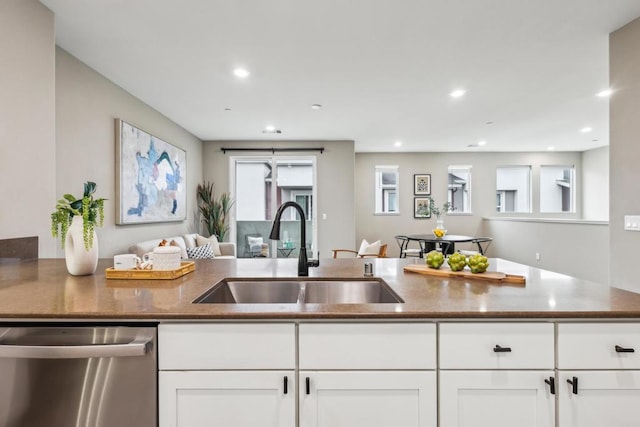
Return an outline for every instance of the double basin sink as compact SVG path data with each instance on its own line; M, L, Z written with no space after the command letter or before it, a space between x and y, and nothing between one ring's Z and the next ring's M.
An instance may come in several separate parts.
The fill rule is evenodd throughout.
M199 304L344 304L399 303L405 303L384 281L378 278L364 279L284 278L225 278L192 302Z

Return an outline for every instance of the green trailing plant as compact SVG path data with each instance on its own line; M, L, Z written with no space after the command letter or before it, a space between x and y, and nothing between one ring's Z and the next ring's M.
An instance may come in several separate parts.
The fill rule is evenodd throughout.
M221 194L219 198L215 197L213 183L206 182L197 186L198 206L202 221L205 225L210 235L215 235L218 241L224 241L225 236L229 229L227 223L228 215L234 202L231 198L230 193L226 192Z
M96 190L96 184L93 182L85 182L83 196L79 199L70 194L64 194L62 199L58 200L55 211L51 215L51 229L53 237L60 237L62 248L65 248L65 241L67 232L74 216L81 216L83 219L83 237L85 249L88 250L93 246L93 237L95 227L103 226L104 218L104 198L94 199L93 195Z
M436 206L436 205L435 201L431 198L429 204L429 208L428 206L429 213L436 216L436 219L440 219L441 215L444 213L455 210L455 209L451 203L449 202L444 203L441 207Z

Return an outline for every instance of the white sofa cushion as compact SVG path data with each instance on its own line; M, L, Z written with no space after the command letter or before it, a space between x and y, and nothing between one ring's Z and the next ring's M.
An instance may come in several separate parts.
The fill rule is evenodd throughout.
M212 250L215 257L220 257L222 255L217 237L213 235L207 238L196 233L196 246L202 246L206 244L210 245Z

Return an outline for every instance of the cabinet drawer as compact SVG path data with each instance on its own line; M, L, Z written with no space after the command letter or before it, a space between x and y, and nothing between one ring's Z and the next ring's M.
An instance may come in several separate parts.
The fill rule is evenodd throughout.
M295 324L261 324L160 324L158 330L158 362L160 370L219 369L295 369Z
M436 327L432 323L374 323L361 324L355 323L317 324L300 324L299 329L299 369L436 369Z
M440 369L554 369L554 328L552 323L445 323L440 325Z
M558 327L558 368L563 369L640 369L640 324L634 323L582 323L578 324L560 323Z

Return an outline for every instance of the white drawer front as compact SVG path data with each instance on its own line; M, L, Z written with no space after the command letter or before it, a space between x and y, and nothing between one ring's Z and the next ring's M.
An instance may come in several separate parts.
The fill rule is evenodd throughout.
M355 323L317 324L300 324L299 329L299 361L300 369L421 369L436 369L436 326L430 323L389 323L361 324Z
M160 324L158 330L158 361L160 370L213 369L295 369L295 324L251 324Z
M640 369L640 323L604 323L578 324L560 323L558 327L558 369Z
M554 326L550 323L445 323L440 325L440 369L554 369Z

